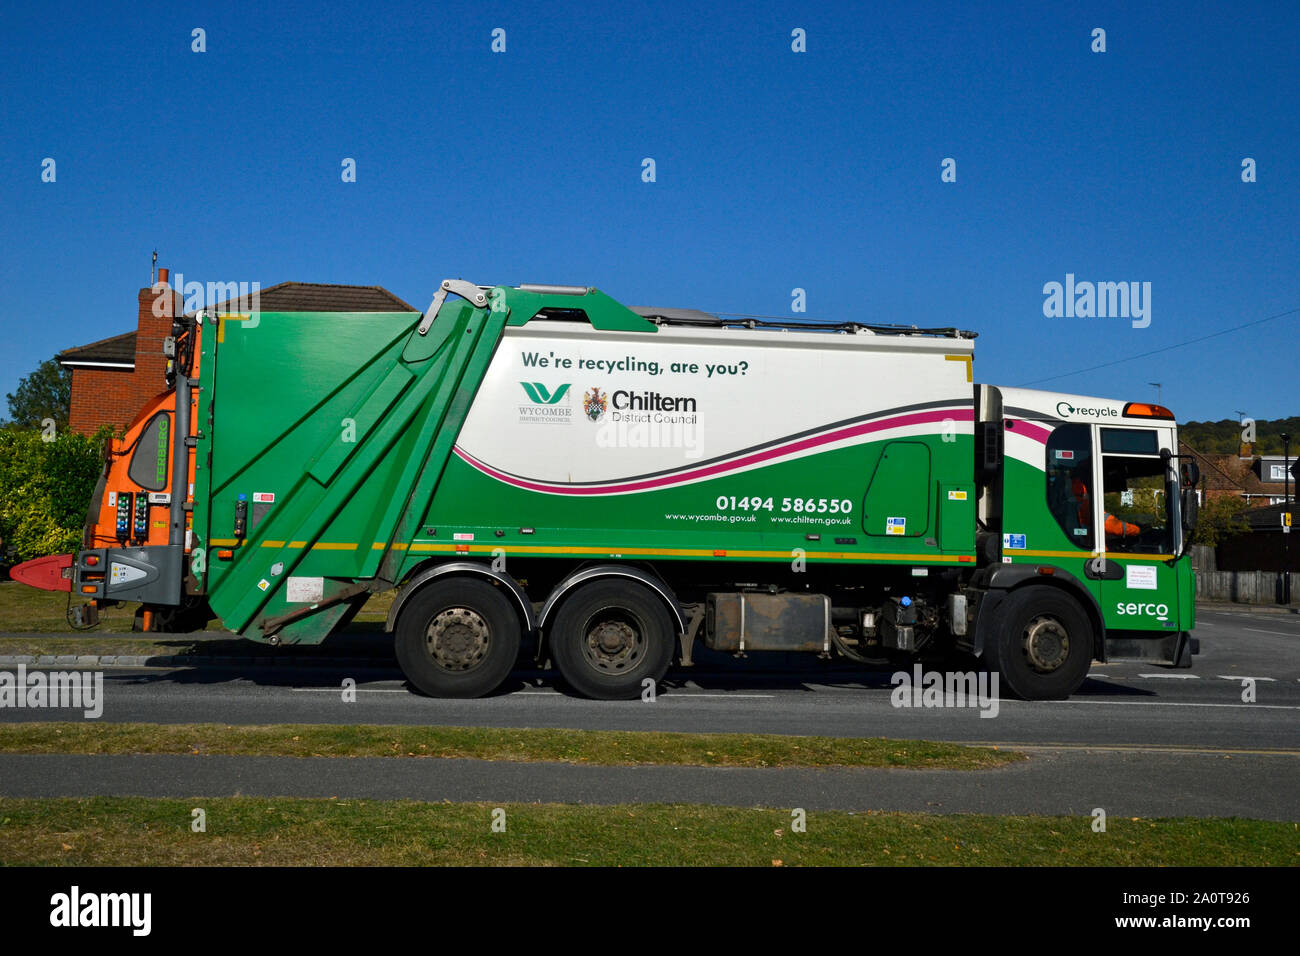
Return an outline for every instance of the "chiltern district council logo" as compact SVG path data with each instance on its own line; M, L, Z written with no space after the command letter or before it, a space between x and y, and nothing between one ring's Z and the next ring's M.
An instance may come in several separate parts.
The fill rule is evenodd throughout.
M597 387L593 387L590 391L584 392L584 412L593 423L599 421L606 412L608 403L608 396Z

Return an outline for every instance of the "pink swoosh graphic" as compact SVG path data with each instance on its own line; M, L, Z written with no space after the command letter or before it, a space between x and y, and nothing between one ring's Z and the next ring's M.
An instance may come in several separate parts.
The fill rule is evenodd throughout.
M463 460L480 471L513 486L539 492L574 495L614 494L655 489L718 475L823 445L879 431L910 425L947 421L973 421L973 410L967 408L921 412L863 423L805 438L787 444L756 452L728 461L662 476L635 481L591 486L578 486L531 481L507 475L477 459L457 446L452 450Z
M1027 421L1018 419L1008 419L1008 422L1014 422L1014 426L1011 430L1017 434L1046 445L1052 431Z

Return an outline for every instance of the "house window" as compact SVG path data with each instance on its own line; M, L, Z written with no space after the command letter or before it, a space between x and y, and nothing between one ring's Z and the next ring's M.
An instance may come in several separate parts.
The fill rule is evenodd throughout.
M1269 481L1284 481L1286 477L1285 465L1281 464L1270 464Z

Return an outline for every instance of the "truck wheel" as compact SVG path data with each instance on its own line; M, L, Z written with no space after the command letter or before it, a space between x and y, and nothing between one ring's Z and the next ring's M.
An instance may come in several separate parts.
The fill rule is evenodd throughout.
M993 631L986 637L984 653L987 663L998 672L1005 687L1016 697L1026 700L1059 700L1068 698L1085 680L1093 658L1093 629L1085 612L1071 597L1051 588L1032 587L1012 592L998 609Z
M562 604L548 636L553 660L566 683L575 691L590 698L610 700L635 699L642 693L642 683L647 677L658 683L670 664L675 637L674 621L660 599L642 585L621 581L596 581L581 588Z
M403 673L414 687L431 697L472 698L491 693L506 679L518 656L522 627L508 599L492 584L468 577L433 582L420 589L401 610L395 627L395 653Z

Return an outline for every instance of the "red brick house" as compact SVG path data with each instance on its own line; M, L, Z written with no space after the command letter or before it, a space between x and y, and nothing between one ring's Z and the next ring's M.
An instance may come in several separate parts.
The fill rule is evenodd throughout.
M1239 454L1208 454L1199 452L1180 441L1180 453L1193 455L1201 470L1202 479L1200 487L1204 497L1212 498L1228 496L1243 498L1252 509L1282 503L1287 484L1282 473L1283 457L1278 455L1256 455L1253 446L1244 446ZM1290 482L1290 490L1293 498L1296 492L1296 483Z
M171 336L173 314L184 305L180 293L169 288L169 270L159 269L157 285L139 290L136 329L56 354L58 364L72 371L70 429L90 435L106 423L119 435L147 400L165 389L166 358L162 352L164 338ZM284 282L259 291L259 308L265 312L383 312L418 311L383 287Z

